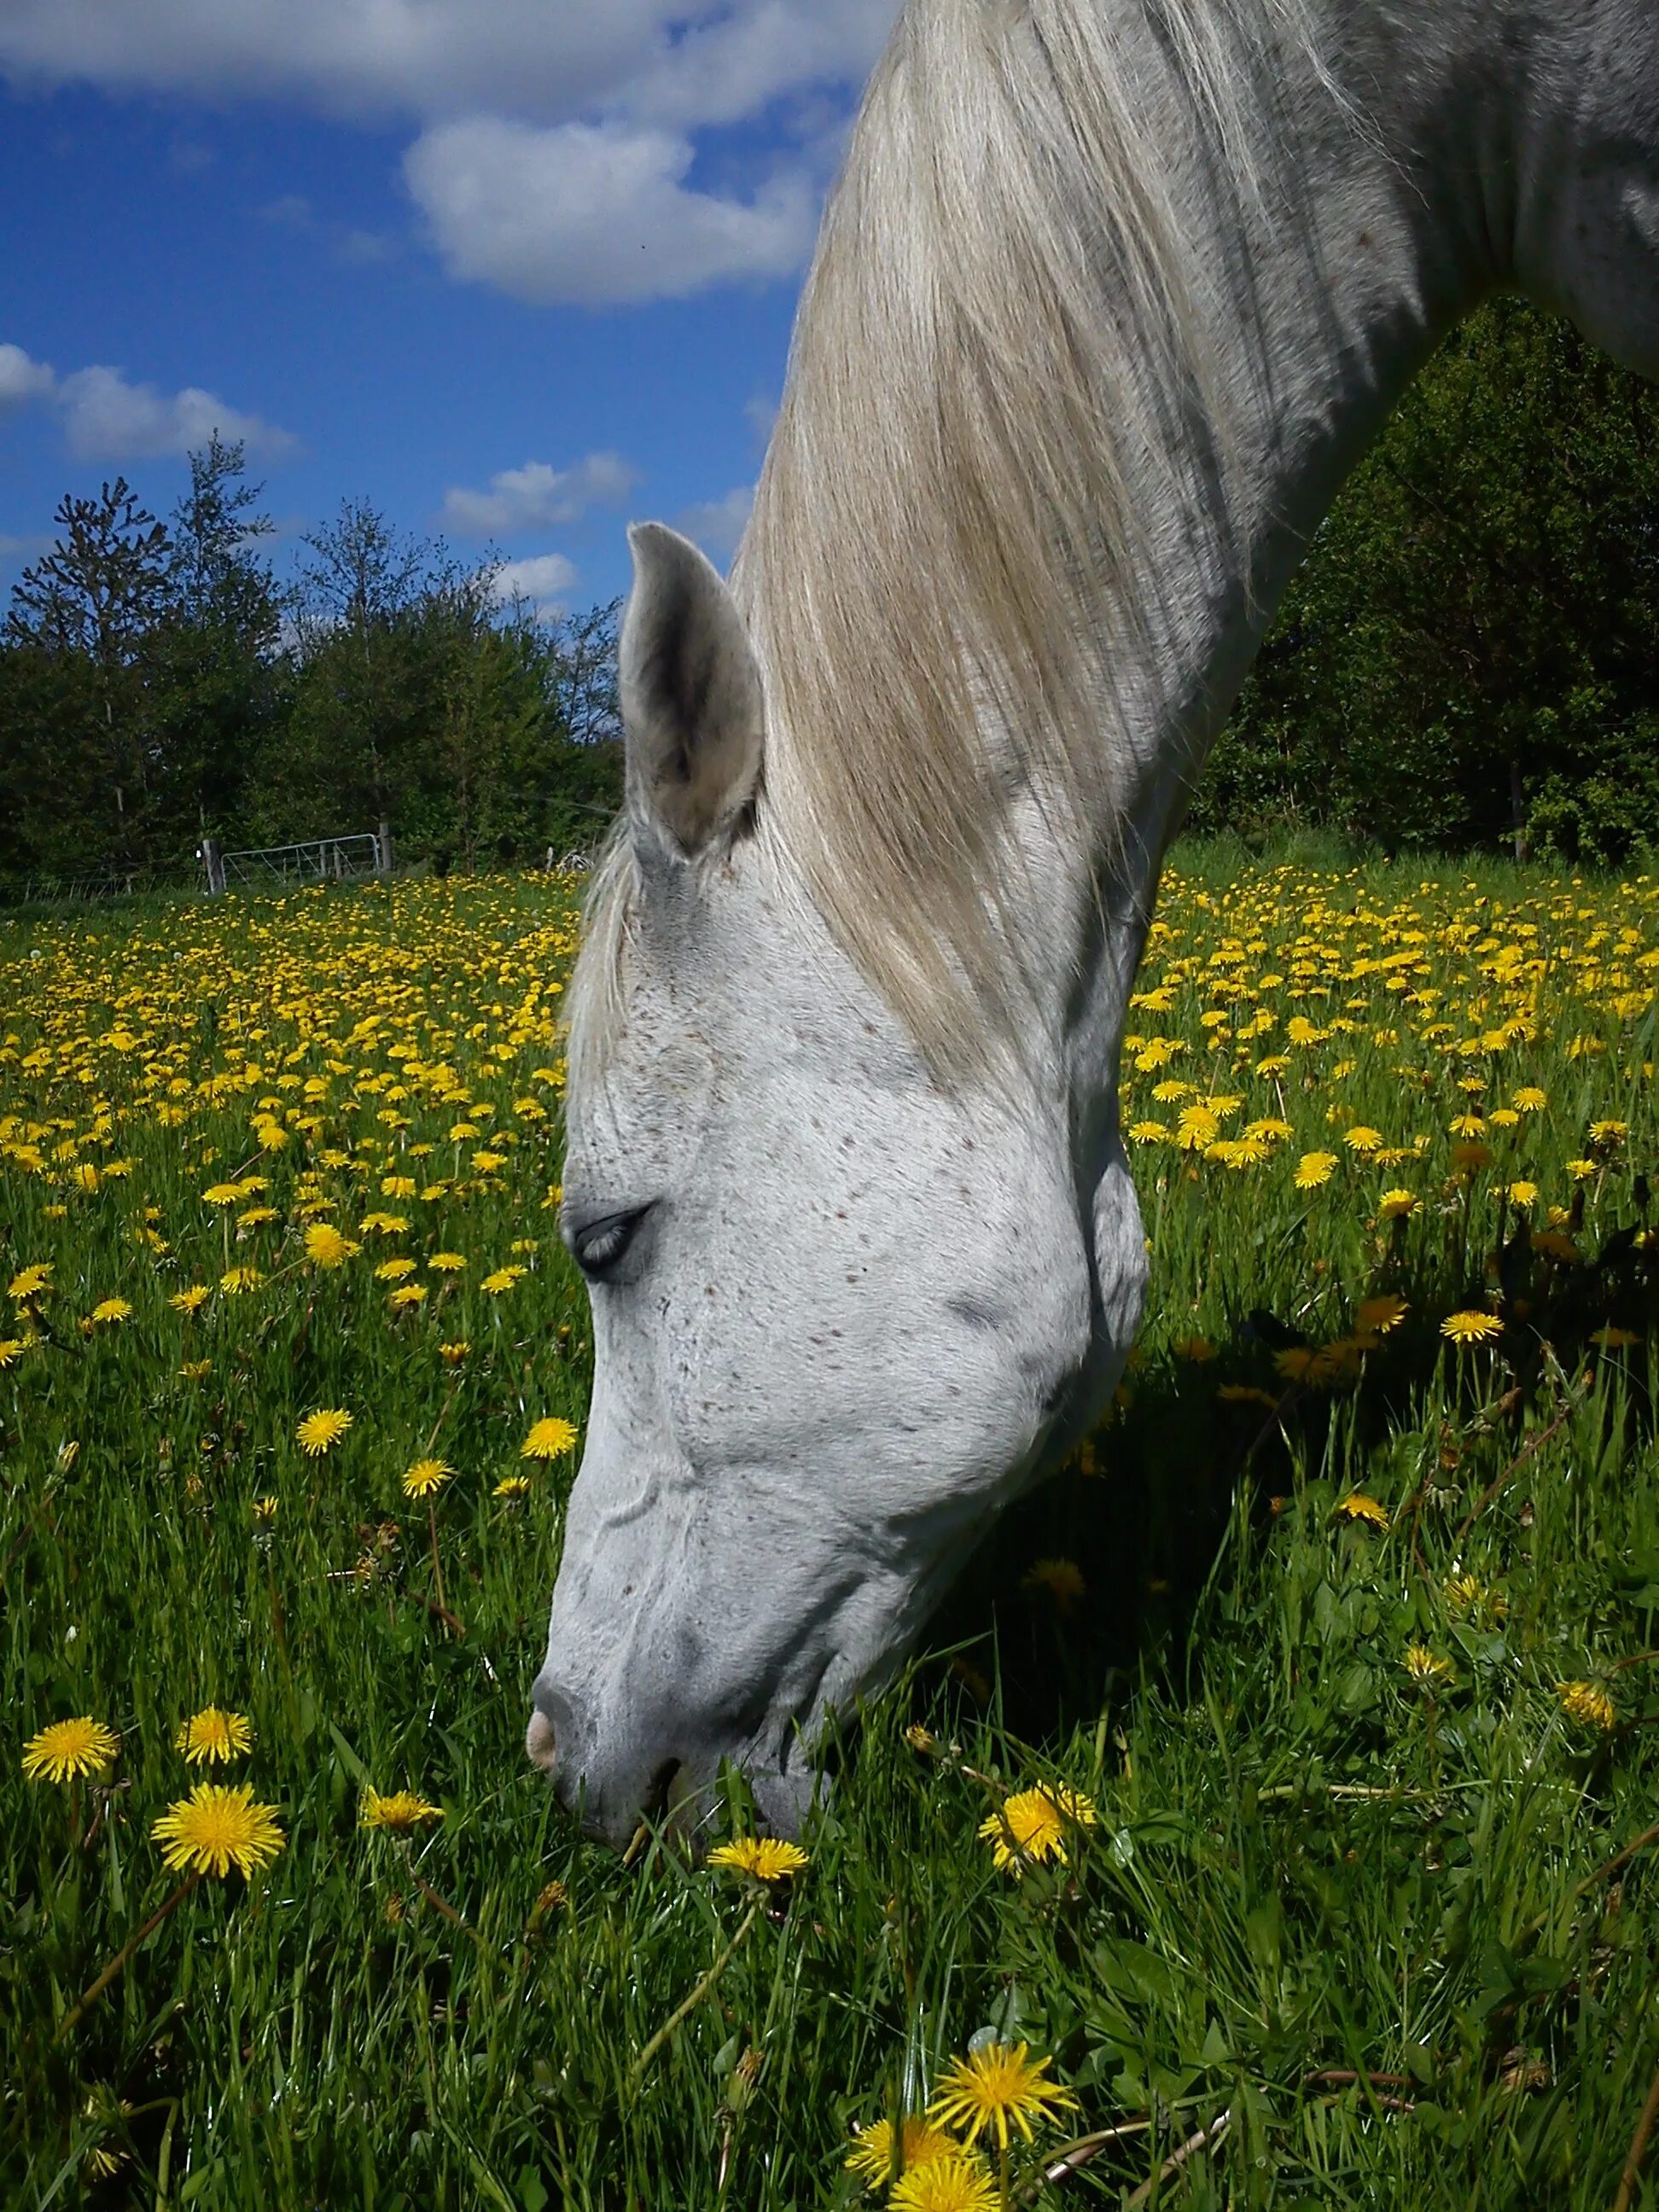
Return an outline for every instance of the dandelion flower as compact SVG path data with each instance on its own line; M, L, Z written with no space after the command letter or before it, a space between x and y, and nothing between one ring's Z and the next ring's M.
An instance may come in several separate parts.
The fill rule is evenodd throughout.
M890 2121L884 2118L855 2132L843 2164L869 2187L884 2186L894 2170L894 2130ZM908 2172L943 2159L961 2159L961 2146L954 2138L921 2115L908 2115L902 2120L899 2136L899 2172Z
M708 1863L710 1866L729 1869L770 1885L800 1872L808 1863L808 1855L793 1844L773 1838L739 1837L709 1851Z
M207 1285L195 1285L171 1296L169 1304L175 1310L188 1316L193 1316L210 1298L210 1292Z
M1370 1155L1382 1149L1384 1144L1382 1133L1367 1125L1355 1125L1346 1132L1343 1140L1347 1147L1363 1155Z
M1387 1531L1391 1525L1389 1512L1377 1500L1363 1492L1354 1491L1340 1500L1334 1510L1349 1520L1362 1521Z
M495 1270L483 1279L480 1286L487 1295L500 1296L512 1290L526 1271L520 1267L509 1266Z
M100 1301L93 1310L90 1318L94 1324L111 1325L122 1323L131 1318L133 1310L130 1303L122 1297L115 1297Z
M980 2166L958 2153L931 2160L913 2168L895 2185L888 2201L892 2212L994 2212L1000 2200L996 2189Z
M30 1739L22 1750L22 1771L28 1780L47 1779L58 1783L106 1768L115 1759L119 1740L106 1724L86 1717L78 1717L49 1725Z
M274 1524L279 1510L279 1500L272 1494L264 1494L255 1498L252 1503L251 1510L257 1527L267 1529Z
M1410 1309L1407 1299L1395 1293L1385 1293L1361 1301L1354 1311L1355 1329L1362 1334L1382 1336L1389 1334L1399 1326Z
M394 1289L389 1295L388 1304L392 1310L398 1311L416 1309L427 1301L429 1292L427 1285L416 1283L405 1283Z
M252 1732L246 1719L240 1714L210 1706L203 1710L181 1724L175 1737L175 1747L190 1764L228 1763L232 1758L247 1753L252 1745Z
M340 1267L361 1250L361 1246L347 1237L331 1224L325 1222L315 1222L305 1231L304 1245L307 1259L319 1268L329 1270Z
M1521 1208L1528 1209L1537 1203L1540 1189L1535 1182L1527 1179L1519 1179L1510 1183L1507 1193L1510 1203Z
M463 1340L441 1344L439 1349L441 1358L446 1365L457 1366L463 1363L470 1353L471 1347L470 1341Z
M1455 1670L1451 1662L1419 1642L1408 1646L1404 1655L1402 1663L1413 1681L1422 1686L1431 1688L1449 1680L1453 1677Z
M246 1187L239 1182L216 1183L204 1190L203 1195L206 1202L216 1207L222 1208L240 1203L246 1194Z
M296 1440L308 1456L317 1457L326 1454L353 1425L355 1416L346 1409L317 1409L302 1419L296 1431Z
M1465 1310L1446 1316L1440 1324L1440 1334L1460 1346L1486 1342L1501 1334L1504 1325L1500 1317L1480 1310Z
M13 1300L21 1304L34 1302L51 1291L52 1262L33 1264L23 1268L11 1279L8 1293Z
M1293 1178L1295 1188L1304 1191L1317 1188L1328 1182L1337 1164L1336 1157L1329 1152L1316 1151L1304 1154L1301 1158Z
M1418 1210L1420 1201L1415 1194L1403 1188L1392 1188L1382 1193L1378 1206L1379 1218L1389 1221L1407 1219Z
M223 1879L233 1864L247 1878L274 1859L283 1848L286 1838L270 1808L254 1801L251 1784L228 1788L203 1782L194 1788L189 1798L174 1802L152 1824L151 1838L163 1846L163 1863L171 1871L188 1870Z
M1022 1578L1022 1588L1030 1590L1046 1590L1060 1612L1069 1613L1085 1594L1085 1582L1081 1571L1073 1561L1064 1558L1048 1558L1036 1561Z
M568 1453L577 1442L578 1430L568 1420L554 1416L536 1421L521 1447L521 1457L550 1461Z
M1030 2059L1026 2044L1012 2046L994 2041L952 2063L929 2107L929 2117L963 2133L969 2142L994 2132L1000 2149L1007 2148L1011 2120L1026 2142L1032 2140L1032 2121L1051 2121L1063 2110L1075 2107L1077 2100L1069 2089L1043 2078L1051 2058Z
M445 1818L443 1808L404 1790L383 1795L370 1787L363 1791L359 1826L368 1830L381 1830L404 1835Z
M1638 1333L1608 1323L1593 1332L1589 1340L1605 1351L1629 1349L1643 1340Z
M416 1264L413 1259L399 1255L380 1264L374 1270L377 1280L396 1283L414 1272Z
M1613 1699L1605 1689L1591 1681L1578 1680L1557 1683L1555 1691L1568 1717L1579 1725L1611 1732L1616 1725L1617 1717Z
M493 1496L508 1502L519 1502L526 1498L533 1487L532 1478L526 1474L515 1474L505 1477L494 1486Z
M264 1279L263 1272L255 1266L243 1266L228 1269L220 1278L220 1286L228 1296L237 1297L257 1290Z
M440 1458L422 1457L411 1465L402 1477L402 1487L405 1496L418 1499L432 1497L453 1475L454 1469Z
M456 1273L463 1271L469 1266L466 1257L460 1254L443 1250L432 1255L427 1264L431 1271L444 1273Z
M0 1371L8 1369L20 1359L27 1346L25 1340L21 1339L0 1339Z
M1516 1091L1511 1103L1519 1112L1530 1114L1543 1110L1547 1104L1547 1095L1542 1089L1529 1086Z
M911 1723L903 1731L905 1743L920 1756L933 1756L939 1748L937 1737L921 1723Z
M1092 1827L1098 1824L1096 1810L1089 1797L1062 1784L1042 1785L1009 1796L1000 1809L982 1821L977 1833L993 1844L995 1866L1023 1875L1027 1862L1043 1862L1051 1857L1062 1866L1069 1863L1066 1844L1067 1827Z

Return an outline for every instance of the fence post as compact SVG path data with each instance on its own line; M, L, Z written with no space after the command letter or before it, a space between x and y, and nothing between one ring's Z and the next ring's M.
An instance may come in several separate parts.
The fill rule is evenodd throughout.
M376 873L384 877L390 877L392 872L392 836L389 821L382 819L379 826L376 850Z
M222 895L226 888L223 861L216 840L210 836L204 836L200 854L205 872L207 893L210 896Z

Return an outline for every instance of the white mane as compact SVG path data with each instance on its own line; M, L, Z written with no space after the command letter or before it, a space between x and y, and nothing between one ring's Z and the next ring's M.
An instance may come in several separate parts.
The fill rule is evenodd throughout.
M857 966L941 1066L1018 1025L1018 954L1007 923L1004 823L1010 791L1024 784L1073 816L1085 848L1109 830L1115 812L1111 661L1141 623L1146 488L1169 481L1198 441L1224 492L1231 441L1197 250L1180 222L1166 158L1143 129L1146 22L1152 26L1220 174L1253 192L1250 116L1265 50L1281 32L1306 43L1300 0L1143 0L1137 40L1122 40L1122 10L1095 0L910 0L869 87L805 286L781 410L732 580L768 684L769 726L759 834L776 841ZM595 886L579 1006L617 971L633 872L620 843Z

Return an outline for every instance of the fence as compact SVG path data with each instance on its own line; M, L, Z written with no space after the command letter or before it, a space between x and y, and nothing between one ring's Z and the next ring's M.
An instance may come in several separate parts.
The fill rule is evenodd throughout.
M379 832L321 839L273 848L223 854L212 839L205 839L198 853L210 896L223 895L232 884L254 890L317 883L354 881L392 873L392 841L389 825L382 822Z

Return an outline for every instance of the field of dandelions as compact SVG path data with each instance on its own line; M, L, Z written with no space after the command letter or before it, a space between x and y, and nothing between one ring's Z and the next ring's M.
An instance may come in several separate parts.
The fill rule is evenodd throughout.
M1192 849L1169 878L1125 1043L1123 1115L1152 1254L1148 1328L1108 1425L987 1547L914 1668L832 1750L838 1778L796 1851L757 1835L735 1782L701 1863L647 1838L628 1864L578 1840L520 1750L591 1378L584 1291L558 1241L562 991L578 926L570 883L453 879L0 922L0 1630L9 1693L0 1779L0 2198L8 2207L852 2208L960 2212L1015 2206L1597 2208L1659 2203L1659 1493L1653 1422L1659 884L1409 863L1352 872Z

